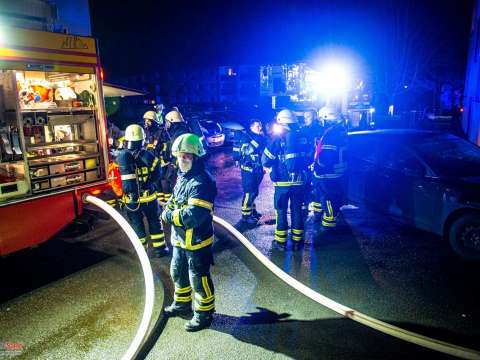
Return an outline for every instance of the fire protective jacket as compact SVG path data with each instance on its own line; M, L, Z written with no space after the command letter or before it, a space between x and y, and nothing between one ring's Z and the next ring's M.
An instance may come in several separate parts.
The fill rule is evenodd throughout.
M259 171L263 171L261 158L264 151L265 145L265 137L257 134L250 132L242 133L238 142L233 148L234 152L233 154L234 160L240 162L241 169L248 172Z
M155 200L156 196L155 192L160 178L160 170L158 164L158 159L149 151L142 149L138 151L133 151L124 149L119 152L117 159L120 171L124 195L122 199L124 203L129 204L145 203Z
M308 150L307 137L295 127L289 129L285 128L285 133L280 136L273 138L272 142L265 148L262 161L264 167L272 169L270 176L274 186L282 186L303 185L305 181L308 164Z
M314 170L314 177L318 179L329 179L342 177L345 173L347 164L346 162L347 136L345 129L342 125L335 125L327 129L321 139L317 147L315 155Z
M173 195L165 205L165 209L162 214L162 219L172 225L172 232L171 241L173 246L179 247L189 250L197 250L211 245L214 239L213 230L213 214L214 200L217 193L215 181L205 169L202 160L195 159L192 169L186 173L179 172L178 179L173 191Z

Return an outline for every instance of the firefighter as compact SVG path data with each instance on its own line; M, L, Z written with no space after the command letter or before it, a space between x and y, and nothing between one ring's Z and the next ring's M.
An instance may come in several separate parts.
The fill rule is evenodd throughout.
M307 139L308 149L307 158L308 156L309 170L307 173L306 184L305 182L304 202L302 208L307 217L310 203L312 204L314 214L322 213L322 207L320 202L312 201L313 196L312 195L312 168L311 164L313 164L315 151L317 143L320 139L323 133L323 127L317 119L317 112L314 108L304 111L304 123L302 129L303 133Z
M217 190L215 182L211 176L205 169L203 161L200 157L206 153L198 136L194 134L189 133L179 136L172 145L172 152L177 159L179 168L178 180L173 191L173 195L166 204L162 213L162 219L172 225L172 238L173 252L170 270L175 289L174 300L172 304L164 309L167 316L177 316L191 314L192 301L194 304L194 316L185 325L186 331L196 331L209 327L212 321L215 307L215 301L214 288L210 273L210 268L213 263L212 243L214 238L213 229L213 205Z
M176 167L175 160L171 152L171 147L174 140L180 135L191 132L188 126L185 122L181 113L174 110L166 114L165 119L165 127L159 136L158 155L161 167L161 182L157 194L158 202L162 205L170 199L176 179Z
M263 165L269 173L275 189L274 196L274 204L276 216L276 225L273 246L282 250L286 248L288 224L287 217L288 206L290 201L291 219L291 238L294 250L296 250L303 244L304 236L304 224L302 211L303 193L306 179L307 161L306 153L307 151L307 139L299 129L296 115L291 111L286 109L281 111L277 114L274 132L279 135L274 136L271 143L265 148L262 161Z
M150 110L145 112L143 116L144 121L143 125L145 133L145 140L147 149L152 151L157 158L159 154L159 145L160 147L159 141L162 129L161 128L157 121L157 115L154 111Z
M324 230L332 229L336 227L339 210L344 199L344 176L346 169L346 160L347 138L345 126L345 122L340 114L330 114L325 117L325 131L321 138L316 150L313 168L314 202L322 202L323 214L316 214L314 218L317 222L321 221L322 226Z
M117 160L121 176L123 192L122 202L127 210L127 216L131 224L143 245L152 257L159 257L163 256L167 253L163 231L158 216L158 205L156 199L156 186L160 178L160 173L158 159L149 151L143 149L143 145L145 138L145 133L141 126L135 124L127 126L125 133L126 148L121 150L118 154ZM145 216L149 227L150 239L149 243L147 242L144 222L143 221Z
M259 192L259 187L263 179L264 172L261 159L265 146L265 138L263 134L261 121L257 119L251 119L249 129L246 133L242 133L238 142L234 148L234 160L240 164L242 184L244 194L242 200L242 219L241 223L250 226L255 226L261 216L256 209L255 200Z

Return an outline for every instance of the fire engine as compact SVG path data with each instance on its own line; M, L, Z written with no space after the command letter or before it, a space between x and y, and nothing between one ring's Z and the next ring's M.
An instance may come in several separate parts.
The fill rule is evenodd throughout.
M84 193L99 194L109 187L107 173L109 164L106 120L102 89L102 76L95 38L9 27L0 27L0 255L5 255L46 241L85 211L81 200Z
M304 63L281 65L260 66L260 96L264 98L271 98L273 109L280 109L286 107L296 111L300 116L305 109L315 108L342 114L346 118L349 129L364 129L374 127L373 115L375 111L370 102L371 96L363 81L359 80L357 75L350 73L347 66L341 62L327 62L317 71Z

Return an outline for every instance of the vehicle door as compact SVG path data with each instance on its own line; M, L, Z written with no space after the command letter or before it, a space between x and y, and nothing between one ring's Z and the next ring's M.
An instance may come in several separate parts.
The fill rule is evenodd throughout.
M370 185L375 175L377 156L377 142L374 137L369 134L355 134L349 136L348 143L348 150L347 154L348 162L347 172L348 190L347 189L348 199L351 203L359 205L368 203L369 199L371 199L371 193L374 189Z
M379 179L378 187L376 192L377 202L381 204L380 209L401 220L423 229L430 230L433 219L434 210L438 203L437 194L435 190L435 185L427 176L427 168L423 162L407 147L396 144L391 144L382 148L378 171Z

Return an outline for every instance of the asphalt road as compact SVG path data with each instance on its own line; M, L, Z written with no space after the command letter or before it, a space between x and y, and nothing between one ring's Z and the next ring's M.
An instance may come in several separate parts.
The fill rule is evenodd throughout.
M372 316L433 337L478 349L480 344L478 283L479 268L459 262L450 253L447 245L435 236L409 228L362 209L344 209L344 223L340 232L327 236L318 232L314 224L307 220L308 233L305 248L297 252L272 251L273 224L272 191L269 181L265 178L257 208L264 214L259 227L245 232L246 236L275 263L302 282L339 302ZM118 359L126 349L140 320L143 303L143 277L127 240L114 223L94 218L93 230L84 235L69 237L60 235L38 248L20 252L0 260L2 283L0 290L0 357L14 357L30 359ZM343 318L297 293L266 270L235 240L223 235L216 238L213 275L217 297L217 314L211 329L193 335L183 331L183 319L168 319L155 334L149 359L229 359L266 359L289 358L303 359L400 358L444 358L440 354L394 339ZM215 213L234 224L240 218L241 189L238 169L234 168L229 153L219 151L210 158L210 166L216 177L219 190ZM169 259L151 260L156 276L157 296L155 314L171 299L172 285L168 276ZM17 351L1 349L7 343L20 345Z
M260 250L279 266L303 283L338 302L374 317L419 333L473 348L480 349L480 281L480 266L462 262L453 255L446 241L439 237L401 224L383 215L352 207L345 207L342 211L343 218L339 230L334 234L323 234L311 218L306 220L307 237L304 249L294 253L290 248L285 252L272 250L271 244L274 230L273 187L266 174L262 184L256 208L263 214L259 227L243 232ZM229 152L217 152L210 160L210 167L216 178L219 192L216 203L216 214L235 224L240 218L241 194L240 170L235 168Z

